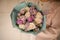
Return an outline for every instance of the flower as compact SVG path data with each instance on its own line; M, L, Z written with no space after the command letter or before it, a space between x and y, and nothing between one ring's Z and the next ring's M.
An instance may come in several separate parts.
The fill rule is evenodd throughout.
M17 20L16 23L18 24L22 24L24 22L21 20Z

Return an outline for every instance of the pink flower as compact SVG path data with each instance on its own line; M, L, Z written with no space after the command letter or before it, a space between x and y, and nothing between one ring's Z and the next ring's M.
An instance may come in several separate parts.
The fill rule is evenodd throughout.
M29 21L27 22L32 22L34 19L34 17L32 16L27 19Z
M16 23L18 24L22 24L24 22L21 20L17 20Z
M36 15L37 11L34 7L30 7L30 8L29 12L33 15Z

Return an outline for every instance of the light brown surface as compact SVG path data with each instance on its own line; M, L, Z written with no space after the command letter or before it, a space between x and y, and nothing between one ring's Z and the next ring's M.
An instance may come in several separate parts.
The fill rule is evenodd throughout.
M21 1L20 0L0 0L0 40L34 40L35 36L31 34L25 34L25 33L22 33L17 28L13 28L12 24L11 24L10 14L14 6L16 6L16 4L20 3ZM51 19L53 17L54 13L56 13L56 15L55 18L52 20L52 23L53 23L52 28L56 28L56 32L55 32L55 29L54 29L54 31L52 32L52 29L50 27L51 31L48 28L47 31L45 31L45 33L43 32L40 33L39 35L37 35L37 40L48 40L51 39L51 40L57 36L57 34L59 34L59 28L60 28L60 18L59 18L60 17L60 3L57 2L57 3L53 2L51 4L50 2L47 2L46 3L44 2L44 3L42 3L43 4L43 6L41 6L41 7L43 10L48 10L46 8L48 8L49 9L49 12L47 11L47 13L52 13L48 15L47 21L48 25L50 25ZM34 0L35 3L37 3L38 1L36 1ZM33 2L33 0L29 0ZM54 10L56 10L55 12ZM53 33L55 33L54 35ZM21 0L24 1L24 0ZM41 5L41 4L38 4ZM56 34L56 33L58 33ZM50 8L50 9L49 8ZM52 36L51 36L52 35ZM52 39L51 38L52 38Z
M33 40L33 38L32 37L34 37L34 35L31 34L25 34L25 33L22 33L17 28L13 28L11 21L10 14L11 14L12 9L14 8L17 4L19 4L21 1L20 0L0 0L0 40ZM33 36L31 37L31 36ZM23 1L23 0L22 0Z

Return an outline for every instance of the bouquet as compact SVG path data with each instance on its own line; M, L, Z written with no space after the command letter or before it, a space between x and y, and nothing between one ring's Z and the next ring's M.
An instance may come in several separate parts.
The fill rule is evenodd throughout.
M46 18L39 7L36 5L30 2L26 3L22 3L16 6L13 10L11 14L12 23L14 27L17 27L22 31L30 33L37 33L46 28L46 19L45 21Z

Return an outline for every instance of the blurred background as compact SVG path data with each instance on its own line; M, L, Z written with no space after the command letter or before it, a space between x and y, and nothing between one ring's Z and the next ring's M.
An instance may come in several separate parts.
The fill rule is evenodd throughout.
M34 38L35 36L31 34L30 36L29 34L22 33L17 28L13 28L12 23L11 23L10 15L12 10L17 4L25 0L0 0L0 40L34 40ZM58 37L58 40L60 37ZM36 0L34 2L36 2ZM32 1L32 0L29 0ZM31 36L33 36L31 37ZM38 1L37 1L38 2ZM60 36L60 35L59 35ZM28 37L27 36L28 36ZM33 38L32 37L33 37Z

